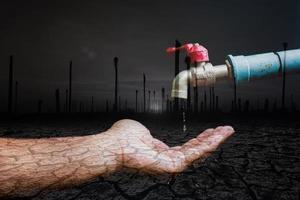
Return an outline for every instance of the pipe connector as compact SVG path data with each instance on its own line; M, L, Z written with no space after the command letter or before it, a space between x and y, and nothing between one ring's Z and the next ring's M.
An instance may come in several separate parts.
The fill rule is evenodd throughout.
M191 70L186 70L181 72L174 78L172 86L171 97L174 98L174 97L187 99L187 93L188 85L189 81L191 83L193 87L200 86L207 86L215 84L216 80L222 78L228 77L228 70L229 72L227 65L224 65L214 66L210 63L200 62L197 66L190 69Z

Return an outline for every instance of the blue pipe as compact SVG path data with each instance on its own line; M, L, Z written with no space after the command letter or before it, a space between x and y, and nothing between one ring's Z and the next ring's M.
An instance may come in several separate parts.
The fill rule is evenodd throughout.
M275 52L259 54L246 56L241 55L237 56L228 55L227 59L232 67L232 74L237 84L241 82L249 81L263 77L269 75L280 74L285 68L286 72L300 70L300 49L291 50L285 51Z

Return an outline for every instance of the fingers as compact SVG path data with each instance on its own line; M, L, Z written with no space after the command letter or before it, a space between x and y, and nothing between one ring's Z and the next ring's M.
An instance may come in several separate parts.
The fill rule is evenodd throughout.
M234 133L234 131L232 127L228 126L221 126L214 129L208 129L199 135L195 138L190 140L183 145L180 150L185 156L186 165L197 159L201 158L206 157L212 152L223 142Z
M201 134L197 137L190 140L180 147L181 146L172 147L165 150L158 154L157 158L157 162L155 162L155 165L151 165L151 170L172 173L177 173L183 170L195 160L201 158L206 157L213 151L234 132L233 128L228 126L224 126L222 127L218 127L215 129L208 129Z

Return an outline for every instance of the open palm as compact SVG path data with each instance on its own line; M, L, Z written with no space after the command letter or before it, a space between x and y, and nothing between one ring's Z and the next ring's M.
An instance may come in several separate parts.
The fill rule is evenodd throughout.
M212 152L223 142L235 132L231 126L220 126L214 129L207 129L195 138L188 141L181 146L170 147L164 143L157 139L153 138L148 129L138 122L133 120L124 119L117 122L110 129L113 133L117 142L121 145L122 153L122 165L129 168L139 169L151 173L175 173L180 172L193 162L194 160L208 156Z

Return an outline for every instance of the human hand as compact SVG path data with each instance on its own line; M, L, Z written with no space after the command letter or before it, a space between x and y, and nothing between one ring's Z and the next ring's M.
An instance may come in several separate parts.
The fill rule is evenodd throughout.
M220 126L214 129L207 129L195 138L190 140L181 146L170 147L164 143L157 139L153 138L148 129L138 122L137 121L125 119L117 122L106 132L112 136L114 141L119 144L121 150L120 159L123 167L132 168L151 173L177 173L182 171L195 160L206 157L211 153L223 142L235 132L231 126Z
M118 170L122 167L132 168L151 173L177 173L183 170L195 160L207 156L213 151L235 131L230 127L219 127L215 129L208 129L201 134L196 138L190 140L181 146L169 147L162 142L152 137L148 129L137 121L125 119L117 122L109 129L105 132L93 135L50 138L30 139L0 138L0 198L8 197L31 196L46 188L56 188L80 184L100 175L106 175Z

